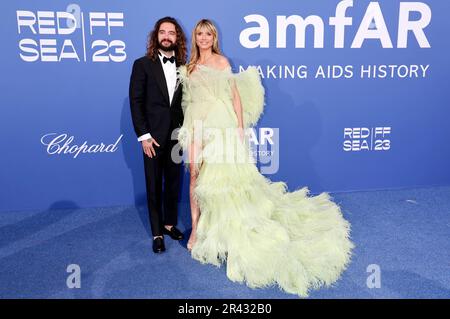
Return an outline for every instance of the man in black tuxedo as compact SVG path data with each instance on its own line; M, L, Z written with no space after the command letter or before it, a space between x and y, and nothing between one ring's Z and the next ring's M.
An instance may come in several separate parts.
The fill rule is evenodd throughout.
M177 222L178 197L180 186L181 162L173 159L171 155L172 148L178 143L175 130L181 126L183 121L183 114L181 106L182 92L182 85L178 83L176 67L186 63L186 39L183 31L177 21L169 16L157 21L153 30L150 34L147 49L147 54L134 62L130 81L129 94L131 111L134 129L143 149L148 208L153 239L153 252L158 253L165 251L164 234L169 235L172 239L179 240L183 239L183 235L175 226Z

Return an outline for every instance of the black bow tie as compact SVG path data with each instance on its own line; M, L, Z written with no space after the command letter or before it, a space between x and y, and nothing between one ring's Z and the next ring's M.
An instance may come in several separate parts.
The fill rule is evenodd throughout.
M163 61L164 65L167 61L171 61L169 62L174 63L175 61L175 56L173 56L169 58L168 59L165 55L163 58Z

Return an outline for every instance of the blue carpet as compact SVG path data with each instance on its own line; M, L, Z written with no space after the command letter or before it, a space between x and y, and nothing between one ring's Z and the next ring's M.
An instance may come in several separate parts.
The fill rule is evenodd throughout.
M166 252L158 256L152 253L148 218L145 208L123 207L80 209L75 207L71 209L51 209L44 211L11 212L0 214L0 298L298 298L274 287L267 289L252 289L227 279L224 266L219 268L201 264L191 258L185 247L186 243L166 239ZM352 224L352 239L356 245L352 262L339 281L332 287L313 291L309 298L450 298L450 186L401 190L359 192L332 194L333 198L342 208L344 215ZM81 269L81 288L69 289L66 284L67 273L66 269L69 264L78 264ZM381 272L381 288L369 288L366 282L370 273L366 270L372 264L379 265ZM179 228L189 235L189 209L186 203L181 205Z

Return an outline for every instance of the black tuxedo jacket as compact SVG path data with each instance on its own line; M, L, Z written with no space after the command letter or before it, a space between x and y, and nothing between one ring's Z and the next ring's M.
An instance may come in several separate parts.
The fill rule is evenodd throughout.
M169 96L164 72L159 57L156 57L155 61L145 56L134 61L130 80L129 93L131 112L134 129L138 137L147 133L151 134L162 148L171 137L172 130L181 126L183 121L183 114L181 106L182 92L182 86L180 83L174 94L171 105L169 102Z

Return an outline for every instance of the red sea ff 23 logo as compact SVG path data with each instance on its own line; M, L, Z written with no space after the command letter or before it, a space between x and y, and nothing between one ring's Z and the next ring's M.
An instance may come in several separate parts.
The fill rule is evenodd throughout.
M82 12L79 6L73 4L68 6L66 11L38 11L16 10L19 54L20 58L26 62L61 62L65 61L88 62L124 62L128 56L125 51L126 45L124 41L116 38L124 27L124 14L120 12Z

